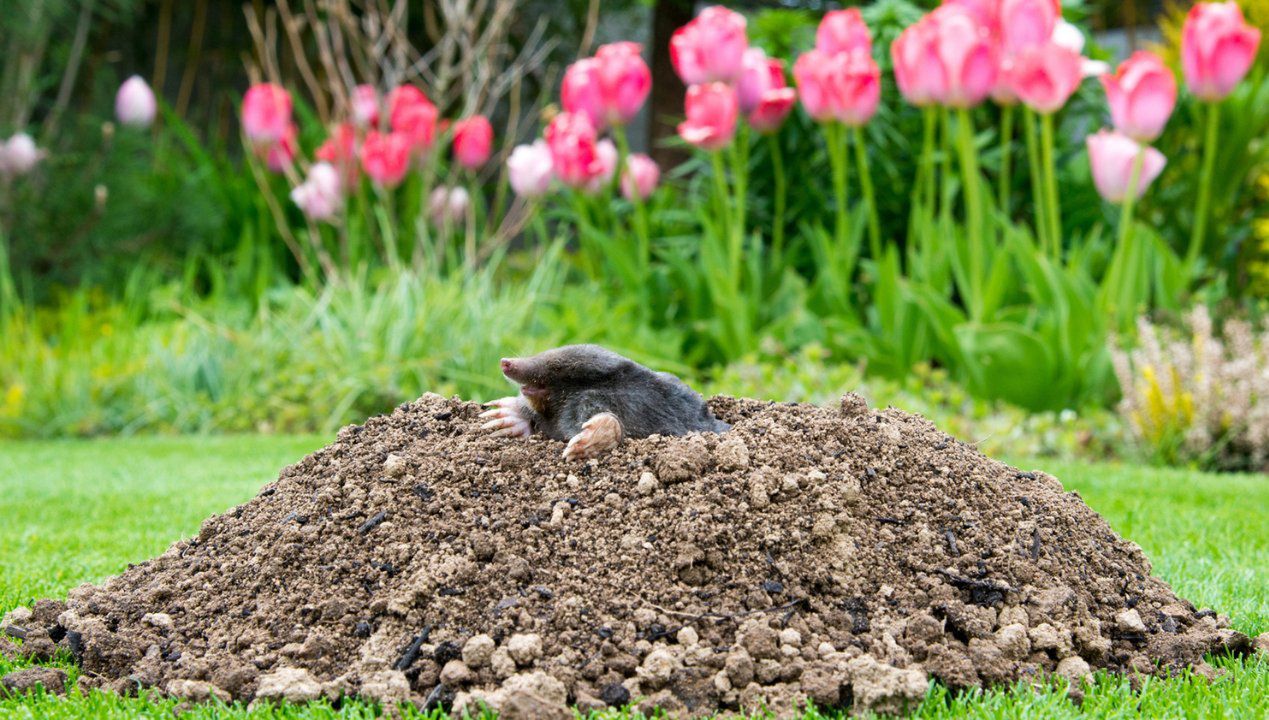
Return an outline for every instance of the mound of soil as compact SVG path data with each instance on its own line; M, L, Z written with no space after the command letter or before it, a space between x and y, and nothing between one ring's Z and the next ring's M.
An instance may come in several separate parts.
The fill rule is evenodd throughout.
M836 409L715 397L710 406L735 428L726 434L637 439L586 465L561 460L562 442L493 439L479 431L479 405L432 395L339 433L336 442L293 465L251 501L206 521L197 536L101 584L74 589L65 603L43 601L20 617L29 644L58 643L78 656L87 682L123 691L150 686L190 700L360 696L432 706L489 703L509 717L564 717L566 703L592 708L633 702L683 716L765 706L786 713L803 701L895 712L925 695L930 677L956 688L1007 682L1050 671L1076 680L1098 667L1147 675L1199 664L1209 650L1246 651L1250 642L1210 610L1198 611L1154 576L1138 545L1118 537L1098 514L1050 475L1017 471L940 432L929 421L894 410L873 411L851 394Z

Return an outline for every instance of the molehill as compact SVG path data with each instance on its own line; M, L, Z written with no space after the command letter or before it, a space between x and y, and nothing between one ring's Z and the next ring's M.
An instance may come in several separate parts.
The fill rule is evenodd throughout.
M898 712L923 697L932 678L958 689L1056 673L1078 682L1095 668L1149 675L1202 664L1207 651L1247 652L1251 643L1211 610L1199 611L1155 577L1138 545L1120 538L1080 497L1043 472L1021 472L986 457L921 418L895 410L872 411L854 394L832 408L717 397L709 404L731 432L627 441L605 457L582 464L560 460L561 442L495 439L478 431L480 405L430 395L340 432L336 442L287 468L253 500L205 521L197 535L99 585L81 585L63 602L45 600L10 615L5 624L26 640L5 652L49 653L60 644L79 658L86 684L127 692L149 686L186 699L307 699L350 695L449 707L485 702L511 717L565 717L566 704L589 708L632 703L686 717L737 708L789 712L801 702Z

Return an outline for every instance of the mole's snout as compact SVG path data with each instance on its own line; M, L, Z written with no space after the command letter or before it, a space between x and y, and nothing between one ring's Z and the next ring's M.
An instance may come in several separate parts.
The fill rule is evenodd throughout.
M501 369L504 373L508 372L513 366L513 360L506 358L502 358L500 361L500 365Z

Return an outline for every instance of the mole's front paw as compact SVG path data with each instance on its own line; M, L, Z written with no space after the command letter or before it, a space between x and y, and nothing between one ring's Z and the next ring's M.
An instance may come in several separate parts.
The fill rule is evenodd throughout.
M526 437L530 435L531 429L529 420L522 415L520 401L518 397L507 397L487 403L492 408L480 414L480 418L490 418L482 427L482 430L493 431L493 436Z
M613 413L601 413L592 417L582 425L582 430L570 440L563 454L564 459L579 460L595 457L615 447L622 440L623 428L618 418Z

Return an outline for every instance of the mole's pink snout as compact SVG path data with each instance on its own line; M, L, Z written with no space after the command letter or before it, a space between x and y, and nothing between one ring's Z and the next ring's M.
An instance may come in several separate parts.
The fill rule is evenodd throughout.
M503 373L506 373L512 370L514 364L512 360L507 358L502 358L500 361L500 366Z

